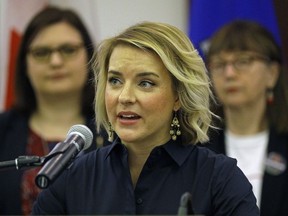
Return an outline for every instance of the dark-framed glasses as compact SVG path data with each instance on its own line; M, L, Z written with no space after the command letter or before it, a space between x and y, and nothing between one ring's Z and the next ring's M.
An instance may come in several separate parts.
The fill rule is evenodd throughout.
M211 60L209 64L209 69L211 73L219 74L224 72L227 65L232 65L235 71L239 72L240 71L244 71L249 69L253 62L258 60L268 62L271 60L267 57L262 55L252 54L254 55L247 55L249 54L237 57L233 60Z
M42 46L31 48L30 48L28 52L33 58L39 62L41 62L45 63L49 61L51 57L51 55L55 52L59 53L64 60L68 60L71 59L76 56L81 48L83 48L83 44L82 43L80 44L64 44L57 47L53 48L46 46Z

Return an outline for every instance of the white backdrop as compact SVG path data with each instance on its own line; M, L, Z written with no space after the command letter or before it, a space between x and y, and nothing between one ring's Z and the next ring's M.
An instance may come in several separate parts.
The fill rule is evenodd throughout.
M9 33L13 27L21 34L25 25L32 16L41 8L47 4L51 4L63 7L70 7L78 11L87 25L93 37L96 44L104 38L115 35L127 27L138 22L146 20L153 21L166 22L176 26L185 32L187 32L189 3L189 0L24 0L0 0L0 33L1 31L0 46L0 111L4 110L4 106L5 102L7 85L7 76L10 47L9 42L10 38Z

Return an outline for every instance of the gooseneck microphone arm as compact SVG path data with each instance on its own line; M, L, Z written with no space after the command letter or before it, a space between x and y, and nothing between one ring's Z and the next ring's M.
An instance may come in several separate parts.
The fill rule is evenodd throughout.
M49 155L41 157L39 156L29 155L31 156L20 156L13 160L4 161L0 162L0 172L1 170L14 169L19 170L25 168L32 168L44 165L47 162L54 157L59 154L63 154L65 151L65 150L63 151L57 151L52 154L50 153Z
M38 156L20 156L14 160L12 160L0 162L0 170L5 169L12 168L16 168L17 170L21 170L19 169L30 167L30 168L40 166L44 164L44 159Z

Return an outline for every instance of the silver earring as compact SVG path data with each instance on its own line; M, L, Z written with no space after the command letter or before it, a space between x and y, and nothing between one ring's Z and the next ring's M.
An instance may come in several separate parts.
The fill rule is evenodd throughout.
M114 132L111 124L109 121L109 133L108 140L109 142L113 142L114 138Z
M174 112L174 116L172 121L170 129L170 133L172 140L176 141L175 140L178 138L176 137L181 135L179 120L178 120L176 112Z

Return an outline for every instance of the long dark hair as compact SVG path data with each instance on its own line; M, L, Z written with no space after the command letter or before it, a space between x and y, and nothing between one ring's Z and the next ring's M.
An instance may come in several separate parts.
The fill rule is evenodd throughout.
M45 8L34 16L28 24L24 32L19 49L16 63L15 80L15 102L13 107L19 111L29 115L36 109L37 103L35 95L34 90L27 75L27 65L26 58L28 51L30 45L38 33L42 30L48 26L52 25L59 22L65 22L69 24L79 31L81 36L87 53L88 60L89 62L93 54L94 50L94 46L91 38L88 31L85 26L79 15L75 12L69 9L62 9L50 6ZM82 103L82 113L86 116L94 115L94 111L93 104L95 92L94 89L94 76L89 64L89 70L88 81L85 86L83 90Z

